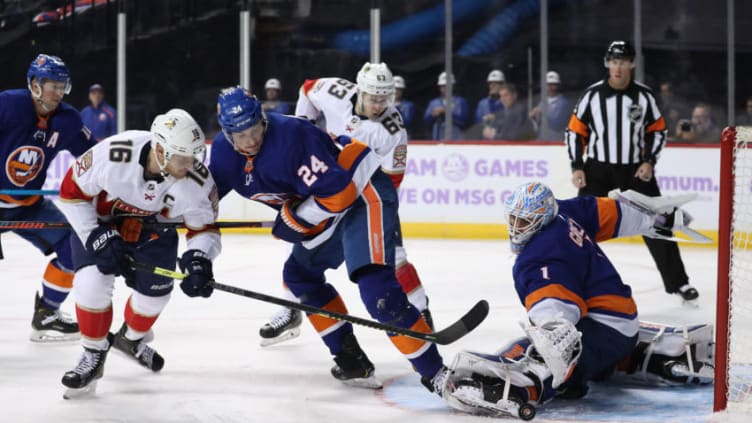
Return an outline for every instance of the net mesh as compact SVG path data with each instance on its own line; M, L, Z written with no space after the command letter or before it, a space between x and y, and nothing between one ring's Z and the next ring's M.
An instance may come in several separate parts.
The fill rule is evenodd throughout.
M729 410L752 410L752 231L752 151L748 148L752 140L752 127L737 127L732 169L733 191L732 241L730 259L729 326L728 353L728 390L727 397Z

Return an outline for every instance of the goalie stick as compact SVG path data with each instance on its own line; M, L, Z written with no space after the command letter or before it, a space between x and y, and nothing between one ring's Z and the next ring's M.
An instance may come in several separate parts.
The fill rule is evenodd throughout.
M463 316L457 321L445 329L431 333L424 333L346 314L339 313L311 306L224 284L213 281L212 284L215 289L265 302L276 304L281 306L327 317L379 330L397 334L442 345L448 345L458 340L473 330L485 319L489 312L489 306L486 300L480 300ZM137 270L180 280L184 279L187 275L167 269L133 261L131 265Z
M70 225L66 222L23 221L10 221L0 220L0 229L34 230L49 229L59 229L70 228ZM219 228L271 228L274 222L268 221L221 221L214 224ZM185 228L184 222L144 222L143 227L154 229L167 228Z
M690 238L670 237L664 236L656 233L646 234L649 237L671 241L699 243L713 243L712 239L688 227L682 221L680 206L693 200L697 197L697 193L686 194L674 196L650 197L632 190L622 191L615 189L608 193L608 197L619 202L627 205L653 218L659 215L670 213L675 209L679 222L675 223L674 230L682 233Z

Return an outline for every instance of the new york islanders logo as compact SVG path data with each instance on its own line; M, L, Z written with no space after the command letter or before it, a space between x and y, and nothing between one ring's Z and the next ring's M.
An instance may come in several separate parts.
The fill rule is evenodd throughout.
M44 151L40 148L32 146L21 146L10 153L6 161L5 168L6 174L10 182L19 187L23 187L27 183L35 179L39 174L43 166L45 158Z

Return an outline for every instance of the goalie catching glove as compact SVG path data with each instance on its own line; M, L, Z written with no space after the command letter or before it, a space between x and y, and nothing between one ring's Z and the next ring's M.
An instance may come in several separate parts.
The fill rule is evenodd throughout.
M582 333L578 331L572 322L561 317L557 317L537 325L521 324L532 344L553 375L552 387L556 388L569 378L580 356L582 349Z

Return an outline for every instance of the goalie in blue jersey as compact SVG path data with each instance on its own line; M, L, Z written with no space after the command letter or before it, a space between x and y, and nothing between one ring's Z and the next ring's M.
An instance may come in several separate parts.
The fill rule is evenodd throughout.
M551 190L541 183L527 183L517 188L506 202L505 211L508 220L511 249L517 256L513 269L515 289L530 321L523 326L527 336L515 341L494 355L460 352L450 367L452 374L446 380L443 393L450 406L466 412L495 415L517 415L524 419L532 418L536 406L557 397L573 399L585 396L588 391L588 382L607 379L618 370L620 375L638 382L664 384L711 383L713 375L712 325L704 325L682 328L641 324L631 290L598 245L598 241L640 234L658 237L674 227L673 217L681 215L679 208L667 214L646 213L626 201L588 196L556 201ZM675 226L686 226L688 222L682 218Z

